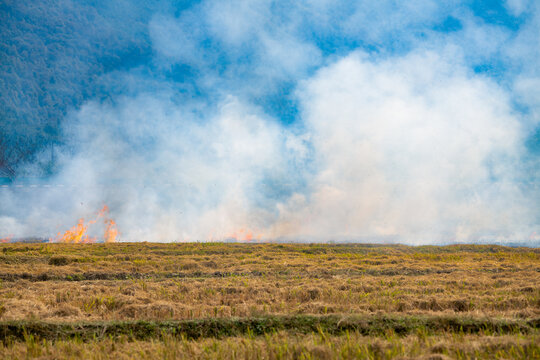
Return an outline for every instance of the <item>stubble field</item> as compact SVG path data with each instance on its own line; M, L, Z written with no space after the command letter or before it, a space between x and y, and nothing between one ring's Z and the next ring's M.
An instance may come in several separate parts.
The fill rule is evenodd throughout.
M85 358L242 359L424 358L428 359L467 358L540 359L540 248L513 248L486 245L430 246L256 244L191 243L183 244L119 243L115 244L0 244L0 358Z

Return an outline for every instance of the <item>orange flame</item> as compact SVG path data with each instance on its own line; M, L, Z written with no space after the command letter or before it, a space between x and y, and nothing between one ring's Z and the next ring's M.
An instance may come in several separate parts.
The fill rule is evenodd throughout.
M245 241L249 242L253 240L254 239L260 240L263 236L259 234L255 236L254 235L252 231L248 229L247 229L242 228L226 236L227 239L234 239L238 241Z
M73 227L65 232L64 234L58 233L57 237L56 242L69 243L88 243L96 241L94 238L89 238L86 233L88 226L84 224L84 219L82 218L78 220L78 224Z
M117 229L115 221L111 219L107 219L105 220L106 226L104 235L104 239L105 243L111 243L116 242L116 238L118 235L118 229Z
M107 205L104 205L104 206L100 211L98 214L98 218L103 216L104 220L105 227L104 238L104 242L107 243L111 243L115 242L119 232L118 231L115 221L109 218L108 217L109 209Z
M7 237L0 239L0 243L10 243L13 236L14 235L8 235Z
M85 225L83 218L79 219L78 224L68 230L63 234L59 232L55 239L49 239L50 242L73 243L92 243L96 241L95 237L90 237L86 234L89 225L96 223L99 218L102 218L105 226L105 230L103 238L105 243L110 243L115 242L119 233L114 220L108 218L108 212L109 210L106 204L98 213L96 219L88 222L89 223Z

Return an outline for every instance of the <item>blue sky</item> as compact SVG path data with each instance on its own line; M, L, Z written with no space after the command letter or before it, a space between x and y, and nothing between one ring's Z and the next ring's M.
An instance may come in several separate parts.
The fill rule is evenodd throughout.
M152 4L126 0L118 2L49 1L31 5L8 1L1 9L4 20L2 85L0 89L6 114L16 114L4 128L6 134L29 133L22 123L55 121L58 139L20 171L29 175L55 154L55 169L49 182L75 189L31 194L11 189L1 193L0 230L14 236L47 236L108 204L125 240L183 241L188 240L222 240L241 229L248 229L266 239L380 241L398 241L417 244L447 242L540 242L539 215L540 29L540 5L533 0L481 1L237 1L163 1ZM37 205L30 209L21 208L19 204L28 201ZM14 85L13 76L32 85ZM35 54L30 61L23 51Z

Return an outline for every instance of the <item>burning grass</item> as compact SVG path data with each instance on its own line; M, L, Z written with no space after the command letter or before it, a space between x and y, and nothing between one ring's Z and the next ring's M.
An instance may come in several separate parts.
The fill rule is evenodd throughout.
M84 218L79 219L77 225L63 233L58 233L56 238L49 239L50 242L61 243L95 243L97 239L89 236L88 231L89 226L95 224L100 220L102 220L104 227L103 241L106 243L111 243L115 242L119 233L115 221L108 217L109 209L105 204L104 206L97 214L95 219L85 223Z
M199 330L212 324L232 329L237 327L231 325L263 319L337 319L363 319L368 322L383 318L398 319L407 326L395 322L383 331L367 333L357 327L346 330L357 334L361 343L366 341L363 337L383 336L386 331L392 331L402 338L410 336L420 329L429 330L429 336L439 337L441 332L460 333L460 328L442 326L433 319L454 319L458 321L489 321L520 324L516 329L500 332L483 327L477 327L490 335L537 339L540 312L540 249L510 248L498 246L465 246L423 247L360 245L227 244L207 243L169 244L132 243L86 244L51 244L0 244L0 321L21 324L81 324L89 322L110 325L119 321L132 327L141 321L182 324L199 324ZM226 336L254 337L253 344L263 352L269 349L260 344L259 333L250 325L250 330L234 331ZM309 334L317 331L316 327L303 331L300 326L274 326L268 332L284 332L293 337L299 331ZM321 326L339 344L344 334ZM424 323L417 327L408 326L419 319L432 319L438 327ZM28 333L49 341L56 341L36 331ZM146 348L146 337L132 340ZM81 352L90 349L95 344L80 345ZM214 342L219 348L229 340L222 339ZM170 340L179 347L183 339ZM416 356L408 351L399 356ZM450 343L448 349L455 348L458 344Z

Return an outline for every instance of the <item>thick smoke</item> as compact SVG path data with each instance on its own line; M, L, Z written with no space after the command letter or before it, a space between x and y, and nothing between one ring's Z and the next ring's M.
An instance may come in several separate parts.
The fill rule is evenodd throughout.
M152 49L152 64L106 72L95 81L110 90L111 97L88 100L68 113L61 128L66 143L54 150L59 169L52 178L36 187L0 187L0 237L52 236L73 226L79 218L90 218L106 204L117 223L121 241L197 241L241 239L304 241L382 241L414 243L491 242L539 243L539 190L535 186L538 170L526 140L539 122L536 85L540 78L536 69L538 48L526 45L540 22L534 14L517 35L510 37L510 30L487 23L460 7L442 8L433 1L415 1L391 14L393 22L380 22L387 12L385 3L362 2L356 7L334 6L325 1L290 6L289 16L270 2L203 2L177 14L165 8L148 18L148 35ZM489 61L495 55L510 64L507 78L500 79L473 69L480 64L498 65ZM461 25L443 36L432 29L417 36L423 25L444 23L449 16ZM293 120L283 118L286 111L276 106L275 97L297 110ZM506 6L518 16L531 4L512 0ZM342 38L347 44L330 53L327 38Z
M46 233L53 219L59 224L69 224L79 217L86 217L104 204L108 205L125 240L142 240L167 241L225 239L242 229L251 231L254 237L260 236L271 220L272 205L268 201L275 201L284 195L271 193L277 189L264 190L282 177L288 177L294 170L287 162L287 156L295 157L302 144L285 129L267 118L256 109L243 104L234 97L225 98L217 107L199 114L193 109L174 103L168 95L142 94L133 98L126 98L115 104L89 103L73 116L71 128L66 131L77 154L65 158L62 171L54 180L54 184L61 184L66 187L28 196L28 201L34 201L30 214L18 214L42 233ZM11 226L16 234L16 218L3 218L4 226ZM22 198L20 193L11 198L13 209ZM48 216L43 216L46 207Z
M440 55L429 53L411 54L401 58L375 62L365 54L355 53L322 70L306 83L300 91L307 131L310 135L317 172L310 181L311 191L307 196L297 194L282 205L276 233L309 238L374 238L399 239L414 243L525 239L534 232L536 201L525 196L519 184L522 175L518 160L523 156L524 133L518 118L512 111L508 95L488 78L471 74L458 62L450 62ZM445 58L455 58L455 54L449 52Z

